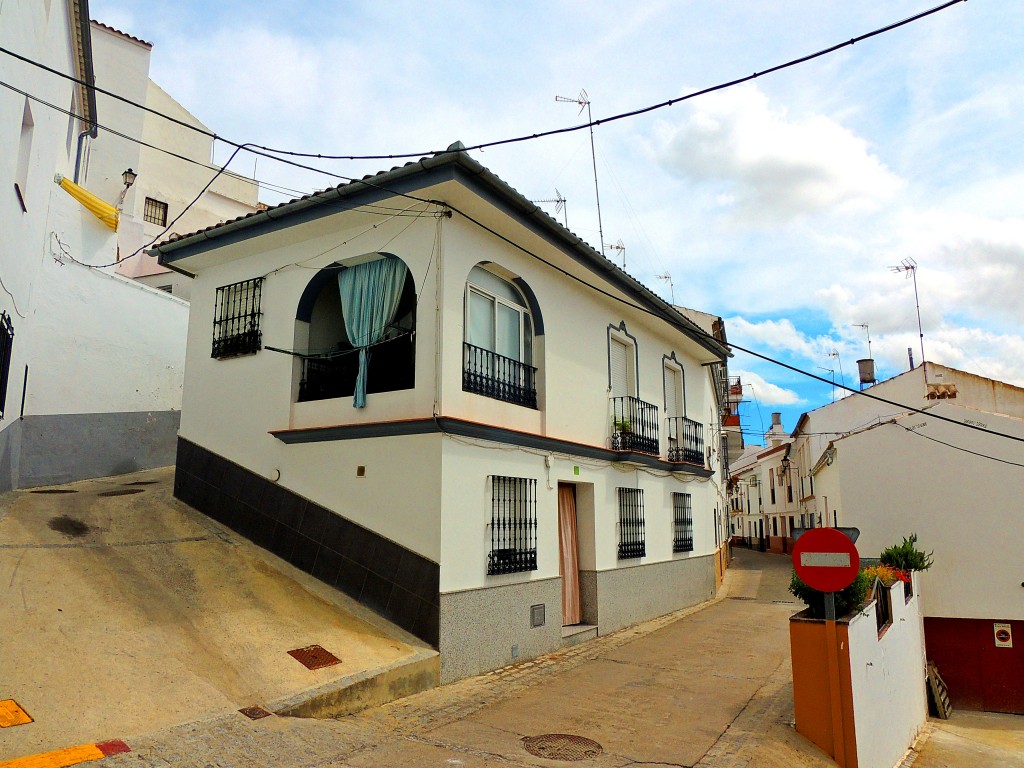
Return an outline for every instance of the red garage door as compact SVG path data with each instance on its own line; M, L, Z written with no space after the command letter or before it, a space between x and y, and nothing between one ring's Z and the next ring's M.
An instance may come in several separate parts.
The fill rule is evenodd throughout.
M947 685L953 705L965 709L1024 714L1024 621L1010 621L937 618L925 617L924 622L928 660L934 661Z

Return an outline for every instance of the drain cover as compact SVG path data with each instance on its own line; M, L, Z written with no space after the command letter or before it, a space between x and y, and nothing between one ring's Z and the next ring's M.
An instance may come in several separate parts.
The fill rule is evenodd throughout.
M143 486L155 484L159 481L151 480L140 480L131 482L124 484L127 486Z
M538 757L555 760L576 761L594 758L603 753L603 747L597 742L587 738L576 735L564 734L544 734L523 738L523 745L526 751Z
M247 707L239 710L240 713L253 720L261 719L270 716L272 713L258 706L254 706L252 707Z
M77 493L77 490L69 489L41 489L37 490L31 490L30 493L37 494L68 494Z
M312 645L302 648L288 651L289 656L290 655L309 669L314 670L320 669L340 663L340 659L319 645Z
M98 493L97 495L101 497L112 497L136 494L144 492L142 488L125 488L123 489L117 489Z

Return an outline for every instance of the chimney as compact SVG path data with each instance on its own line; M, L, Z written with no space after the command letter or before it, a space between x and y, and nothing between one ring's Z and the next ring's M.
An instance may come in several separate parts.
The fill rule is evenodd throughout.
M767 447L775 447L783 443L788 436L785 431L782 425L782 416L781 412L772 412L771 417L772 425L766 436Z

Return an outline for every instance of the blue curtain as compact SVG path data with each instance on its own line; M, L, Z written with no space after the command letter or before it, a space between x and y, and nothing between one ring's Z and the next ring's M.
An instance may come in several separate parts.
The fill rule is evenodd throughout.
M346 330L350 343L359 350L359 367L354 394L353 407L359 408L365 407L368 357L368 348L381 340L388 325L393 321L405 283L407 267L401 260L393 256L385 257L342 270L338 276L339 291Z

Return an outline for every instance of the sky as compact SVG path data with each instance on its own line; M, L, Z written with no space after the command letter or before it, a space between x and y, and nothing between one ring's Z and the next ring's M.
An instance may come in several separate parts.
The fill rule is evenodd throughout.
M730 341L824 378L857 387L856 361L868 355L867 332L880 379L896 375L921 359L913 280L890 267L915 262L926 359L1024 387L1024 77L1024 4L1016 0L972 0L813 61L652 112L594 128L604 243L625 247L606 254L667 300L724 317ZM233 140L320 154L427 154L459 140L468 145L581 124L587 113L555 96L577 98L585 88L595 120L658 103L817 51L936 6L939 0L848 3L823 0L624 2L560 0L514 2L287 2L91 0L92 18L153 43L151 77L214 131ZM474 152L474 157L531 200L566 199L565 211L541 205L596 248L600 244L589 134L586 130ZM744 382L743 420L755 444L776 410L791 431L799 414L842 396L829 385L737 351L729 370ZM241 154L230 169L302 193L337 184L338 179ZM311 166L356 178L405 161L310 161ZM260 198L271 205L291 197L267 186Z

